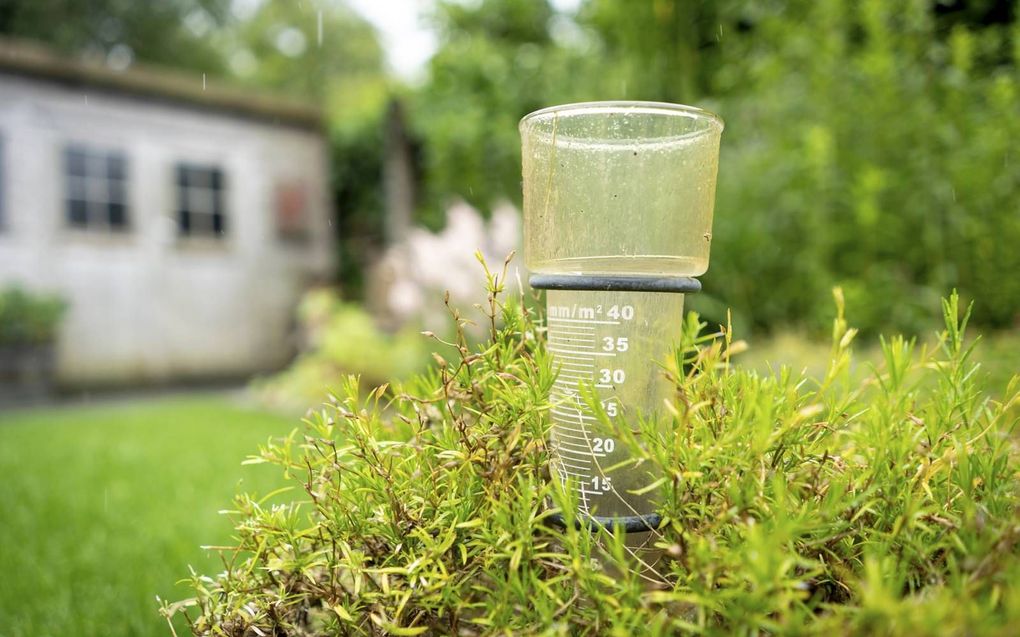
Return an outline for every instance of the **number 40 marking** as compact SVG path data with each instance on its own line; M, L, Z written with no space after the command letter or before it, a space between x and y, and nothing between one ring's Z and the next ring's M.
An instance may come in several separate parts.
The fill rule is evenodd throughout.
M608 318L616 320L618 319L631 320L634 318L634 310L633 306L627 305L620 306L618 305L614 305L609 308L606 314Z

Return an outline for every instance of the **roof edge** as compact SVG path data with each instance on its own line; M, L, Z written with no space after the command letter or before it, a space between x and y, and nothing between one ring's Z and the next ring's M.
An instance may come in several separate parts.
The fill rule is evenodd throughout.
M155 98L187 106L209 109L315 130L324 130L324 118L321 109L306 102L267 93L224 84L219 78L212 84L191 74L136 63L124 71L113 70L99 63L80 60L61 55L34 41L0 37L0 71L66 84L94 87L136 96Z

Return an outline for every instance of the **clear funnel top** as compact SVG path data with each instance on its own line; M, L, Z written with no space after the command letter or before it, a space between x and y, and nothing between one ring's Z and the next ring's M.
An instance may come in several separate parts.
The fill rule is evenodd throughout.
M523 118L520 124L522 140L526 258L528 267L535 273L699 276L708 266L719 144L723 123L716 115L693 107L653 102L594 102L560 106L539 110Z

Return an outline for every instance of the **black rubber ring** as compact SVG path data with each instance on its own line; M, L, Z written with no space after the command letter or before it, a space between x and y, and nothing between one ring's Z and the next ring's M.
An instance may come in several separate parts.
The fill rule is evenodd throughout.
M662 522L662 516L656 513L646 515L613 517L589 516L578 513L575 519L575 528L586 528L594 530L601 528L611 531L620 526L626 533L644 532L656 530ZM547 519L553 524L561 528L566 526L562 514L557 513L550 515Z
M623 291L679 293L695 293L702 289L700 280L690 277L667 277L576 275L546 274L532 274L529 279L530 287L537 289L583 291Z

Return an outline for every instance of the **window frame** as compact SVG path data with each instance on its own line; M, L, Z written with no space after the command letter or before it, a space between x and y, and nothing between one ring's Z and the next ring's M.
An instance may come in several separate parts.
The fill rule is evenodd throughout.
M7 217L7 207L6 203L7 193L7 177L6 150L7 146L5 134L0 130L0 234L4 234L9 228L9 221Z
M118 235L130 232L133 228L130 200L130 164L127 153L113 147L83 142L72 141L64 144L60 156L64 187L62 201L64 226L75 232L92 232Z
M271 215L276 240L282 244L301 247L306 246L313 240L313 223L309 185L303 178L295 178L277 178L274 183ZM288 218L283 209L289 205L296 205L298 209L292 226L288 224Z
M207 241L225 242L230 235L231 228L227 205L227 195L226 172L222 164L214 162L198 162L181 160L174 163L172 175L174 193L173 198L173 215L177 239L184 241Z

